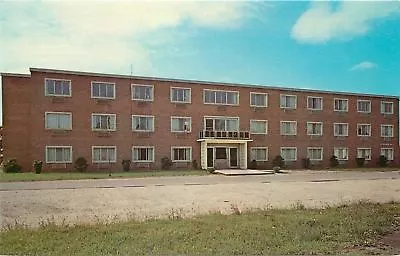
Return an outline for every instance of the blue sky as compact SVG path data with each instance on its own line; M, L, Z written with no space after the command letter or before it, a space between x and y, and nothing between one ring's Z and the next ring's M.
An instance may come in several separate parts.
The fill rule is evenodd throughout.
M200 2L188 1L124 1L80 2L76 1L40 2L2 2L0 6L0 72L29 73L29 67L38 67L109 73L128 74L132 71L134 75L139 75L279 86L393 95L400 97L400 1L375 2L337 1L333 2L277 1L260 2L204 1Z

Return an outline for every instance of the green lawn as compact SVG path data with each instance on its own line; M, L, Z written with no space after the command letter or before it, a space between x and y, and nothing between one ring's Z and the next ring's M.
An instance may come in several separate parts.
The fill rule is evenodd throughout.
M164 171L141 171L119 172L111 173L111 177L108 172L97 173L99 172L89 172L81 173L77 172L63 173L46 173L36 174L31 172L29 173L0 173L0 182L27 181L33 181L56 180L67 180L90 179L95 179L118 178L129 178L146 177L169 176L176 176L199 175L208 175L209 173L203 170L166 170Z
M315 209L304 209L300 207L290 210L269 209L227 216L218 214L212 214L189 219L150 220L145 222L132 221L110 224L82 225L72 227L49 224L37 229L31 229L19 227L0 232L0 252L4 254L33 255L233 255L324 254L339 254L343 253L355 255L370 253L376 253L383 254L396 253L396 249L379 246L378 239L384 234L391 232L400 227L399 215L400 211L400 203L378 204L364 203L321 210Z

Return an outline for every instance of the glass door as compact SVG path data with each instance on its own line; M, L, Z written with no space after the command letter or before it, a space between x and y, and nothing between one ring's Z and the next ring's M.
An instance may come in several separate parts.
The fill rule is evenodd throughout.
M230 167L233 168L237 168L238 166L238 148L237 148L231 147L233 148L229 148Z

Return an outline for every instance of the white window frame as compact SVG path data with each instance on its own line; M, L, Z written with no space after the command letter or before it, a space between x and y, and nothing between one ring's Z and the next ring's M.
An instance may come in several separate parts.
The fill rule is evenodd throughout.
M61 164L72 163L73 155L73 153L72 146L45 146L45 158L46 164ZM52 149L55 148L68 148L70 151L70 160L66 161L49 161L48 158L48 149Z
M153 146L133 146L131 152L131 156L132 162L137 163L154 163L155 159L155 147ZM134 157L134 150L137 149L144 149L142 148L148 149L152 149L152 160L135 160Z
M72 97L72 81L68 79L49 78L48 78L45 78L44 87L45 92L45 96L58 97ZM65 81L69 82L69 94L49 94L47 90L47 82L48 80L57 81Z
M268 120L263 120L251 119L250 122L250 133L253 134L261 134L263 135L268 134ZM265 123L265 130L264 134L263 132L253 132L251 131L252 123L253 122L261 122Z
M334 155L336 156L339 161L347 161L349 157L349 151L348 147L334 147L333 150L333 155ZM336 149L338 150L343 149L341 150L346 149L347 153L346 156L347 157L342 159L335 155L335 151Z
M92 113L91 116L91 123L92 131L116 131L117 129L117 119L116 114L102 113ZM94 116L110 116L114 117L115 122L114 127L113 129L109 129L95 128L93 126L93 120Z
M222 90L218 89L203 89L203 103L207 105L222 105L237 106L239 105L239 101L240 95L239 91ZM229 93L227 92L234 93L237 95L237 104L235 104L227 103L227 93L226 96L226 103L216 103L216 95L215 93L214 103L212 103L206 102L206 91L220 92L224 92Z
M131 126L133 132L154 132L155 128L155 116L151 115L132 115L131 118L131 124L132 128ZM135 129L134 124L134 118L137 117L141 117L152 118L153 120L152 125L152 129L150 130L139 130Z
M252 92L250 92L250 106L252 107L263 108L267 108L268 106L268 93ZM253 93L255 95L261 95L265 96L265 105L262 106L258 105L252 104L252 97Z
M381 101L381 114L386 114L384 115L393 114L394 112L394 102L388 101ZM384 108L382 106L385 104L390 104L391 106L391 112L384 112Z
M269 157L268 147L262 147L256 146L258 147L250 147L250 157L252 157L252 150L264 150L265 148L266 156L265 154L265 159L251 159L251 161L254 160L258 161L256 162L261 162L268 161Z
M285 163L287 161L297 161L297 147L280 147L280 154L283 159L283 157L282 150L289 149L295 149L295 159L293 160L288 160L284 159Z
M323 110L323 97L311 96L307 96L307 108L308 110L319 111ZM321 104L320 108L310 108L309 105L309 100L311 99L319 99L321 100Z
M192 147L188 146L172 146L171 149L171 161L174 162L191 162L192 160ZM190 154L189 153L190 159L184 160L175 160L174 157L174 150L177 149L182 149L189 150Z
M337 112L348 112L349 106L349 100L346 98L334 98L333 107L334 111ZM340 101L344 101L348 104L346 104L346 108L347 109L343 110L336 109L336 103L335 105L336 100Z
M116 97L116 84L113 82L96 81L91 81L91 98L96 99L115 99ZM112 85L114 93L113 92L113 97L94 96L93 93L93 86L95 82L95 84L108 85Z
M380 155L384 155L387 156L381 152L385 151L383 150L391 150L392 152L391 156L393 157L390 159L391 158L387 158L388 161L393 161L394 159L394 148L390 148L384 147L386 148L381 148L380 153Z
M115 146L92 146L92 163L116 163L117 161L117 147ZM113 161L107 160L101 160L95 161L94 156L94 150L97 149L105 149L103 148L110 149L114 149L114 159Z
M280 108L283 109L297 109L297 95L284 94L280 94ZM293 97L295 98L295 102L294 107L283 106L282 103L282 97Z
M369 150L370 152L369 157L367 158L365 158L365 160L369 160L368 161L372 159L371 154L372 156L372 152L371 148L357 148L357 158L359 158L359 150Z
M280 121L280 135L287 136L297 136L297 121ZM284 123L294 123L295 125L295 133L293 134L283 134L282 131L282 124Z
M146 101L150 102L154 101L154 85L142 84L131 84L131 99L134 101ZM135 94L134 87L151 87L151 98L149 99L145 99L135 98Z
M372 105L371 100L357 100L357 112L362 113L371 113ZM366 111L360 110L359 106L359 102L360 103L363 102L368 102L369 104L369 111Z
M72 112L45 112L45 129L48 130L72 130L73 125ZM56 114L65 115L69 115L71 120L70 125L70 127L66 129L60 128L49 128L47 122L47 115L49 114Z
M358 123L357 126L357 136L364 137L370 137L371 135L372 130L371 125L372 124ZM368 130L369 131L368 133L370 134L366 135L359 134L359 128L362 126L368 126Z
M170 99L171 103L178 103L187 104L191 104L191 88L185 87L170 87ZM179 101L173 100L173 90L176 89L189 90L189 97L188 101Z
M320 122L308 121L306 124L307 135L312 136L322 136L323 134L323 122ZM310 124L320 124L321 126L321 133L319 134L313 134L309 133L308 125Z
M192 117L176 116L171 116L170 121L170 126L171 130L169 130L173 133L191 133L192 129ZM173 119L189 119L189 130L175 131L173 129Z
M381 124L381 137L386 138L393 138L394 134L394 125L388 124ZM391 127L392 132L391 136L384 136L383 133L383 127Z
M324 155L323 151L323 147L307 147L307 157L312 161L322 161L323 159L323 155ZM321 150L321 154L319 159L313 159L309 157L309 150Z
M333 129L335 138L336 137L347 137L349 132L349 124L347 123L333 123ZM337 125L347 125L347 130L346 134L342 135L336 133L336 131L335 126Z
M240 129L240 119L239 117L221 116L204 116L203 119L203 130L206 130L206 119L213 119L213 131L221 131L215 129L215 120L218 119L223 119L225 123L225 129L226 127L226 123L228 119L233 119L237 120L237 130L231 130L234 131L239 131ZM227 131L229 130L225 130L223 131Z

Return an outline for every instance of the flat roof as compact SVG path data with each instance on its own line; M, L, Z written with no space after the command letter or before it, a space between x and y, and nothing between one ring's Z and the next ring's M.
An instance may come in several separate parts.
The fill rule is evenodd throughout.
M34 72L51 73L72 75L91 76L114 78L145 80L166 82L183 83L197 84L208 85L214 85L236 87L245 87L265 89L269 89L286 91L297 92L308 92L325 94L348 95L358 96L379 97L399 99L400 96L386 95L375 94L359 93L352 92L334 91L313 89L309 89L295 88L255 84L230 83L222 82L216 82L196 80L165 78L151 77L130 75L110 74L104 73L86 72L80 71L62 70L42 68L29 68L30 72ZM9 76L14 76L29 77L32 75L28 74L4 73L0 73L0 75Z

